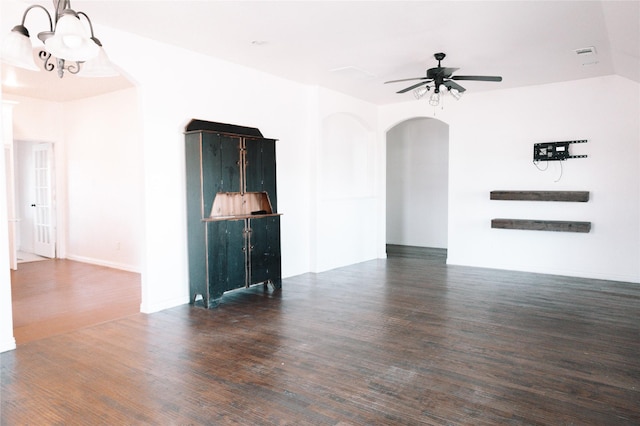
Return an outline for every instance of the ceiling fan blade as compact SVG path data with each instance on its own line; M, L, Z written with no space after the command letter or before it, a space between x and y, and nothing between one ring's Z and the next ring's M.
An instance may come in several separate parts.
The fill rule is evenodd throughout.
M444 84L449 90L454 89L459 90L457 91L461 93L464 92L466 89L453 81L447 80L449 81L445 81Z
M440 76L444 78L449 78L453 73L459 69L460 68L458 68L457 68L435 67L437 68L431 68L427 70L427 77L432 79L436 77L436 76Z
M426 77L418 77L416 78L410 78L394 80L384 82L384 84L391 83L408 81L415 80L425 80L428 78Z
M500 76L454 76L450 78L453 80L466 80L481 81L498 82L502 81L502 77Z
M426 80L428 81L423 81L414 85L408 87L397 92L395 93L404 93L406 92L427 84L431 82L431 80Z
M460 68L442 68L443 72L442 73L443 77L448 78L456 71Z

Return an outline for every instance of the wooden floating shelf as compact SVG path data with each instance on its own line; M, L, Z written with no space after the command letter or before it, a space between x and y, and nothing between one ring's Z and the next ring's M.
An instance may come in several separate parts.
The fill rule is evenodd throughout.
M505 219L499 218L501 219L492 219L491 224L492 228L506 229L529 230L545 231L566 232L586 233L590 232L591 226L591 222L565 221L535 220Z
M589 199L589 191L490 191L490 200L510 200L533 201L555 201L578 202L587 202Z

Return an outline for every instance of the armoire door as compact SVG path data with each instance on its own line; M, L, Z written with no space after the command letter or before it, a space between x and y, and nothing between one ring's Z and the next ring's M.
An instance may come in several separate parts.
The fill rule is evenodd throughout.
M208 291L210 302L214 302L221 297L225 291L242 287L245 285L246 266L245 257L244 231L245 227L243 220L225 220L221 221L207 222L208 266L207 264L209 286Z
M240 191L240 138L224 136L216 133L201 132L186 135L185 155L186 159L186 187L189 272L190 293L192 298L199 294L208 300L210 275L208 268L207 240L217 240L225 237L226 228L222 228L222 234L218 234L220 227L215 226L208 228L203 220L210 216L214 198L218 192L235 192ZM217 284L216 289L227 284Z
M277 212L276 185L275 148L275 140L269 139L245 139L246 157L246 163L245 167L246 181L246 192L267 192L270 198L273 212Z
M251 230L251 275L250 280L252 284L273 280L276 288L280 288L280 279L274 280L274 277L281 277L280 236L280 216L249 219Z
M204 213L203 217L209 217L215 196L219 192L241 192L240 159L241 138L233 137L217 134L207 133L203 133L202 160L201 170L202 172L202 190Z

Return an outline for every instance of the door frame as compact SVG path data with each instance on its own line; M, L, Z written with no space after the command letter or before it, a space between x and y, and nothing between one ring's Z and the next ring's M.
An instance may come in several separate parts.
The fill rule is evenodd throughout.
M15 186L14 145L13 140L4 144L5 166L6 190L7 209L9 249L9 266L11 270L17 270L17 258L16 235L16 231L18 220L16 216L16 199Z
M14 178L17 184L21 173L20 168L27 164L29 169L25 172L34 177L33 161L24 161L24 157L19 154L26 150L20 149L19 144L23 147L28 144L30 153L33 147L40 144L46 144L50 145L52 152L50 159L51 163L52 195L52 232L55 236L55 258L62 258L61 253L61 243L60 239L61 233L61 225L60 221L61 215L59 199L60 189L61 183L58 174L59 154L55 141L34 140L26 139L14 139L15 158L17 158L17 163L14 168ZM30 200L23 197L30 197L30 194L25 194L18 183L16 186L16 198L21 205L31 204ZM17 235L23 236L20 233L26 219L22 214L22 210L17 207L18 222L21 226L18 226ZM30 220L29 228L34 230L33 220Z

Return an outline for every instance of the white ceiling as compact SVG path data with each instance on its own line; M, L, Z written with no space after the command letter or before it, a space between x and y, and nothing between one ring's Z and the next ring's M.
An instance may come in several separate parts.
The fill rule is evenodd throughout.
M557 82L606 75L615 73L640 82L640 1L256 1L174 1L73 0L72 7L87 13L96 27L106 26L134 33L241 64L303 83L327 87L375 103L382 104L414 99L412 93L398 94L394 93L412 83L382 84L388 80L423 76L426 69L435 66L434 52L446 52L443 66L459 67L458 75L502 75L503 83L463 82L469 92ZM129 84L119 79L102 79L58 78L48 73L23 72L3 66L3 92L61 100L91 95ZM34 2L19 0L20 12L9 19L4 7L0 30L5 33L20 21L22 10ZM9 87L4 80L14 70L19 81L27 74L30 79L21 89ZM597 55L578 56L574 49L595 46ZM171 66L170 58L155 58L161 66ZM98 34L106 50L109 53L109 41ZM38 82L39 77L49 77L49 81ZM42 5L53 8L46 0ZM34 27L32 34L42 30Z

